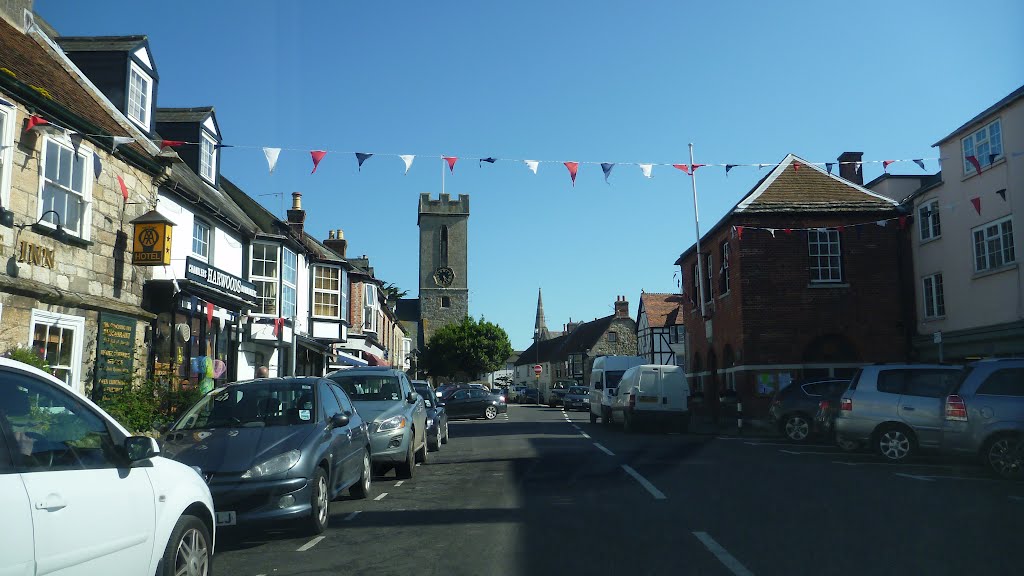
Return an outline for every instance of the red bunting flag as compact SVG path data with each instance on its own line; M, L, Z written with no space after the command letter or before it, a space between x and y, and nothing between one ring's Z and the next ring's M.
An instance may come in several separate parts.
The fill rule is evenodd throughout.
M791 235L792 231L792 229L790 228L784 228L783 230L785 234L790 235Z
M691 165L691 172L694 172L695 174L696 169L697 169L706 165L703 164L695 164Z
M31 130L38 126L49 125L49 121L41 117L36 115L32 115L28 120L26 127L26 131Z
M273 324L274 326L273 330L273 334L276 338L279 335L284 325L285 318L274 318Z
M972 155L966 156L966 160L972 164L976 170L978 174L981 174L982 169L980 163L976 157Z
M454 170L454 166L458 159L457 157L443 157L444 160L447 161L451 174Z
M840 225L836 227L837 232L842 233L845 231L845 226L841 225Z
M795 162L793 163L794 171L799 171L800 165L800 164Z
M907 220L907 216L903 215L902 215L898 217L898 221L899 229L902 230L906 228Z
M568 161L563 163L567 168L570 174L573 186L574 187L576 177L579 163L577 162Z
M127 202L129 196L129 192L127 187L121 175L117 175L117 180L119 184L124 201Z
M980 216L981 212L981 199L980 197L976 197L971 199L971 202L974 207L976 211Z
M744 226L735 226L737 237L740 241L742 238L744 227Z
M311 174L316 172L319 162L324 158L328 151L320 150L311 150L311 155L313 163L313 169Z
M207 325L212 325L212 322L214 310L214 304L208 301L205 306L206 310L206 315Z
M161 148L168 147L179 147L187 144L187 142L178 140L161 140Z
M689 165L683 164L673 164L672 166L684 172L685 173L690 174L690 170Z
M883 163L883 171L886 171L888 166L896 161L894 160L885 160L881 163Z

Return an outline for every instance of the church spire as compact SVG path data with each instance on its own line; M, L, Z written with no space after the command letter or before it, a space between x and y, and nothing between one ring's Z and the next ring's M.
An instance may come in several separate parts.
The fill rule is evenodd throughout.
M539 287L538 292L538 300L534 336L535 341L550 339L550 334L547 327L544 312L541 291Z

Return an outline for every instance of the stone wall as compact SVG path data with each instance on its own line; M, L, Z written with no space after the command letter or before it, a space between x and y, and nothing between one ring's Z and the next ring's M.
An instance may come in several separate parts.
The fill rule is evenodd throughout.
M450 289L420 289L420 306L422 321L422 327L425 341L429 344L430 338L435 331L448 324L461 322L469 314L468 301L468 290ZM449 296L450 306L446 308L441 308L441 296Z

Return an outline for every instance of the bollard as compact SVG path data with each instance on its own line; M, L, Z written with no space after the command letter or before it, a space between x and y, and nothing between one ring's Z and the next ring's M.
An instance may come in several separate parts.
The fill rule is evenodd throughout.
M737 424L738 434L742 434L743 426L742 401L737 397L737 405L736 403L737 411Z

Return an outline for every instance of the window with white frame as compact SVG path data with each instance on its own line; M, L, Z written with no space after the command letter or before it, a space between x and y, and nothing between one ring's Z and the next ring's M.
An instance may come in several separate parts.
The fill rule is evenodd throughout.
M210 251L210 237L211 229L209 225L200 220L196 219L193 226L192 251L193 255L203 260L209 261Z
M200 175L210 183L214 183L216 179L216 158L217 152L215 140L204 132L202 135L200 145Z
M705 255L706 265L706 272L702 284L704 291L704 296L705 302L710 302L713 298L712 286L713 270L714 267L712 255L710 253Z
M1012 221L1010 216L984 225L972 230L974 244L975 264L975 271L980 272L998 268L1015 262L1015 256L1013 238Z
M6 209L10 209L10 195L13 159L15 108L0 106L0 205Z
M918 215L920 238L923 241L938 238L941 234L939 204L938 200L932 200L920 206Z
M840 236L838 230L808 230L808 245L810 260L810 278L812 283L838 283L842 281Z
M48 365L50 373L67 384L71 388L78 390L81 379L81 361L84 333L84 318L33 309L31 314L30 335L33 350L40 354Z
M283 248L282 269L282 317L289 318L295 317L296 313L297 277L297 254L287 248Z
M976 168L967 158L972 155L982 168L990 165L1002 156L1001 129L1001 120L997 119L972 134L963 138L962 142L964 175L976 173Z
M43 222L53 225L59 224L70 234L87 240L89 235L92 177L88 177L91 171L91 152L81 145L77 154L69 143L65 143L47 135L44 139L41 163L43 176L40 180L40 200L37 218L43 218Z
M341 285L342 271L339 267L314 265L313 310L313 315L317 317L336 319L341 319L341 310L342 294Z
M719 294L724 295L730 291L729 265L730 253L730 245L727 240L720 245L720 258L721 264Z
M924 314L925 318L932 318L945 316L942 274L938 273L922 278Z
M377 299L377 286L371 283L364 283L363 286L363 330L367 332L377 332L378 321L377 314L379 307Z
M258 243L252 243L252 253L250 279L255 284L257 295L257 304L251 313L265 315L277 315L278 289L278 246L270 244Z
M138 65L133 62L130 67L130 72L128 102L128 117L144 128L149 129L151 101L152 103L152 79Z

